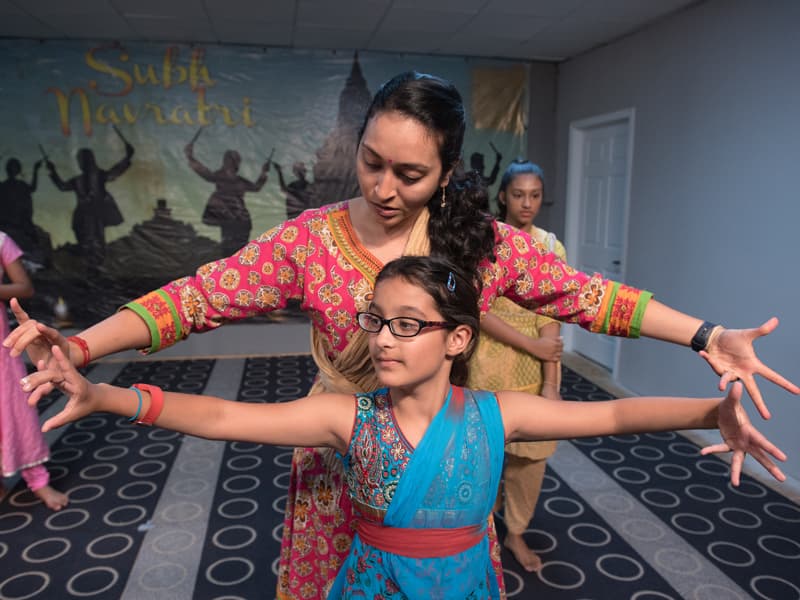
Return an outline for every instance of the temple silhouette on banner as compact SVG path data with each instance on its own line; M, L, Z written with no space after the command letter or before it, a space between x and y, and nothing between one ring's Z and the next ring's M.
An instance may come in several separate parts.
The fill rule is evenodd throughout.
M361 70L357 52L344 88L340 94L338 115L334 129L329 133L316 153L317 159L313 168L313 182L309 184L308 200L312 205L306 208L317 207L357 196L359 192L355 163L359 132L372 98Z

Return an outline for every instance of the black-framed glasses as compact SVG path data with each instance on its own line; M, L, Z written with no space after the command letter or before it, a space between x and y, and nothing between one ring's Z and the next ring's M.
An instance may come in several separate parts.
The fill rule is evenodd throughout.
M455 323L443 321L429 321L408 317L396 317L389 319L385 319L373 313L367 312L357 312L357 322L360 328L371 333L376 333L380 332L384 325L388 326L391 333L398 337L412 337L417 336L424 328L445 327L455 327Z

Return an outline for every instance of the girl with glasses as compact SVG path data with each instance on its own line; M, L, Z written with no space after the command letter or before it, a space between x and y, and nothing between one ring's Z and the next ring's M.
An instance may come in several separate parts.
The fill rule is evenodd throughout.
M129 419L206 438L281 445L326 446L335 450L343 466L348 492L356 517L356 535L329 593L328 598L428 598L433 599L500 598L499 586L491 564L487 524L499 483L505 442L719 427L723 442L703 449L702 453L733 451L731 482L738 486L744 454L749 453L780 481L786 478L770 457L784 461L786 456L751 425L739 401L742 386L736 383L725 398L633 398L591 403L555 401L521 392L485 392L462 387L467 377L467 363L476 344L479 327L478 292L472 280L446 261L424 257L405 257L389 262L378 276L370 306L355 319L367 332L369 356L380 386L372 393L319 393L289 403L257 404L179 393L165 393L154 386L137 384L131 389L92 383L83 378L57 345L53 349L58 368L42 368L32 398L54 385L69 397L64 410L44 423L45 431L99 411L127 415ZM30 377L22 381L30 389Z

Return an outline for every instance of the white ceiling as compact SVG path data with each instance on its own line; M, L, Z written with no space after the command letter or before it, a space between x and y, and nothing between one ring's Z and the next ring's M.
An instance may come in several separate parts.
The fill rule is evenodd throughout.
M0 0L0 37L48 39L131 40L234 44L299 48L319 48L457 55L555 61L567 59L629 34L694 3L698 0Z

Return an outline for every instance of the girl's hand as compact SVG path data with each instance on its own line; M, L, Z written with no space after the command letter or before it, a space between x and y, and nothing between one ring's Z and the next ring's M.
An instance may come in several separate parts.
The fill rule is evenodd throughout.
M800 394L800 388L762 363L758 358L753 347L754 340L769 334L778 326L778 319L774 317L757 328L745 329L726 329L713 339L708 349L699 353L720 377L719 389L724 391L728 384L739 379L743 382L746 389L762 417L766 419L770 418L770 414L763 399L755 379L756 373L794 394Z
M52 354L55 368L49 368L44 360L37 364L38 375L42 382L34 389L28 401L30 405L35 406L34 394L40 389L47 386L51 389L57 388L67 396L68 400L62 411L49 419L42 425L42 431L46 432L50 430L78 420L94 411L95 402L92 397L91 392L94 386L79 373L58 346L52 346ZM23 390L31 391L30 381L32 374L22 379Z
M718 408L718 425L720 433L723 439L722 443L704 447L701 451L702 455L721 452L733 452L731 464L731 481L734 486L739 486L741 471L747 452L754 458L778 481L783 481L787 478L768 455L772 455L776 460L786 461L786 455L772 443L752 425L741 403L742 385L737 382L730 389L727 396L720 404Z
M12 298L9 305L19 324L2 342L3 346L9 349L11 358L19 356L26 351L30 360L36 366L43 361L47 369L58 369L58 363L53 357L51 350L53 346L58 346L65 355L69 356L69 344L66 338L57 330L30 318L20 305L16 298ZM30 389L38 388L36 394L33 399L34 403L54 389L54 386L35 373L29 376Z
M532 355L541 360L547 362L560 362L563 350L563 337L548 337L544 336L536 339L531 339L528 345L528 352Z

